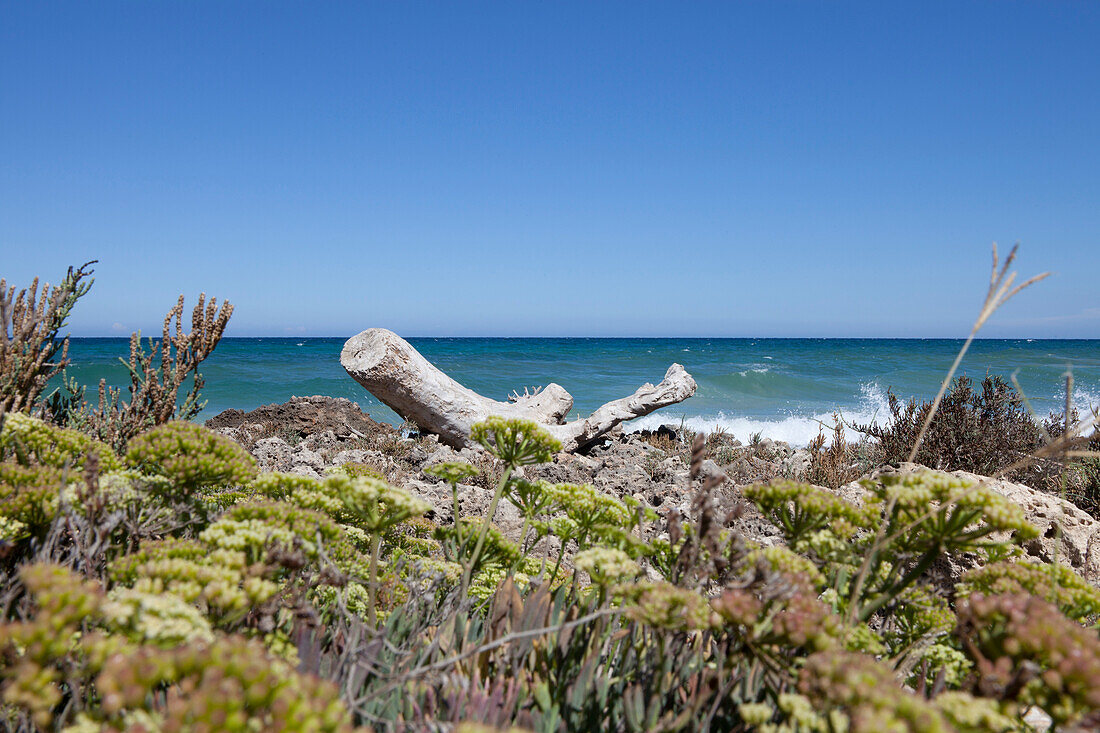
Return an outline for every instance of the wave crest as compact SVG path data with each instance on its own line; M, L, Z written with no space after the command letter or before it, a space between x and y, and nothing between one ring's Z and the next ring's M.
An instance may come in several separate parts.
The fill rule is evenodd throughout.
M831 432L836 424L834 413L830 411L808 415L793 414L776 419L745 417L721 411L713 414L681 417L659 412L632 421L624 426L627 431L654 430L662 425L683 426L698 432L709 433L719 429L746 443L754 433L759 433L765 437L786 442L797 447L805 447L822 431ZM870 423L876 421L882 422L889 415L887 393L878 384L873 382L860 385L861 396L857 405L850 407L838 406L836 411L840 413L846 425ZM845 433L848 440L857 441L862 435L846 426Z

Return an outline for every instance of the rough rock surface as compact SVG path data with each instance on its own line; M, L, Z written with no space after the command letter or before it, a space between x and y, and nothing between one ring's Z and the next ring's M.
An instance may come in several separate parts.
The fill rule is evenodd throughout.
M315 395L306 397L293 397L287 403L265 405L247 413L237 409L225 410L207 421L206 426L213 429L260 425L267 435L295 435L303 437L331 430L335 436L342 439L359 437L386 430L393 431L392 427L375 421L362 411L357 404L347 399Z
M291 472L319 478L330 467L353 463L369 467L432 504L431 519L444 523L452 521L453 508L450 487L423 471L432 465L450 461L466 461L482 472L458 489L460 511L465 515L485 515L502 467L482 450L469 447L460 450L441 444L436 436L403 437L393 427L376 423L347 401L324 398L297 398L287 405L263 407L241 419L221 414L209 422L253 452L262 470ZM559 453L550 463L522 468L524 477L558 483L589 483L616 497L633 496L664 515L674 512L688 516L695 488L689 478L689 449L673 427L665 427L653 432L627 433L607 437L584 454ZM716 490L717 506L748 539L768 546L781 542L778 530L743 499L740 486L777 477L797 477L809 464L809 455L782 442L764 439L748 447L730 439L710 447L702 472L726 477ZM1059 558L1092 582L1100 581L1100 522L1069 502L1018 483L956 472L961 478L983 482L1024 508L1026 518L1038 527L1041 535L1024 548L1032 555L1046 561ZM517 539L522 523L516 509L502 501L494 520L505 534ZM976 557L958 557L936 569L948 586L976 562ZM858 503L863 491L856 481L839 488L839 494ZM269 436L273 424L296 426L290 441ZM257 422L259 412L276 421L288 415L297 415L293 422ZM318 414L325 404L336 404L336 417L323 417ZM910 472L921 468L913 463L883 470ZM336 429L338 423L350 423L356 432Z

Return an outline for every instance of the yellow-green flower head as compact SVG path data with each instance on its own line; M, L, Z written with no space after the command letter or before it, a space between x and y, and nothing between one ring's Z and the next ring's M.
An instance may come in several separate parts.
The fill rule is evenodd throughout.
M618 586L617 591L623 594L630 603L627 608L628 615L634 620L647 626L676 631L685 631L703 629L710 625L710 608L705 598L696 592L678 587L666 582L646 583Z
M760 726L770 721L774 714L774 710L771 706L765 703L743 703L738 706L738 712L743 722L750 726Z
M9 461L0 463L0 516L19 523L29 530L49 526L60 506L62 493L66 488L66 480L77 478L64 470L42 465L23 466Z
M640 572L640 568L630 557L627 553L621 550L601 547L597 547L577 553L574 557L574 567L588 574L596 585L605 586L626 581L637 576Z
M1003 711L997 701L986 698L977 698L965 692L947 691L936 696L933 701L937 708L961 731L987 731L991 733L1007 733L1021 729L1017 722Z
M489 452L511 466L519 466L549 462L554 454L561 451L562 447L561 443L542 427L533 421L513 418L509 419L493 416L482 422L474 424L471 428L471 439L480 444Z
M827 730L828 728L824 725L825 721L816 713L810 700L802 695L790 693L781 693L777 699L778 708L787 715L788 720L796 725L796 729L809 730Z
M367 477L384 480L385 476L378 468L367 464L355 462L349 462L339 466L333 467L326 470L332 473L342 473L352 478Z
M469 590L469 595L483 601L493 596L508 575L508 571L504 568L497 565L491 565L480 571L472 578ZM512 580L521 591L530 584L530 577L524 573L516 572L511 575Z
M1062 564L1041 563L1027 560L1018 562L1002 561L972 570L964 574L957 588L958 595L963 596L976 592L994 595L1027 593L1039 597L1056 606L1067 616L1081 622L1100 616L1100 590L1087 582L1071 568Z
M126 459L133 466L149 473L165 476L184 489L212 486L241 485L252 480L257 471L254 459L236 442L196 424L183 421L174 421L154 428L130 441Z
M769 483L749 485L742 492L751 501L782 530L788 542L795 543L803 541L811 534L825 528L849 536L860 528L868 526L870 519L867 511L824 489L808 484L785 480L775 480Z
M799 579L804 581L806 585L816 588L820 588L826 584L826 579L817 566L805 556L799 554L784 546L772 546L774 547L761 548L751 551L746 557L746 563L753 564L761 562L774 571L782 573L793 579ZM821 534L832 534L825 530Z
M21 539L27 535L27 529L25 524L15 519L0 515L0 542L13 542Z
M461 483L466 480L478 475L479 470L470 464L465 462L445 462L436 464L424 469L425 473L445 481L453 485Z
M624 504L615 498L600 491L590 484L577 484L559 483L547 487L547 491L569 518L582 527L589 527L597 523L623 525L631 520L631 512Z
M279 589L278 584L252 574L244 552L206 547L197 542L170 541L149 543L137 552L118 559L109 566L109 575L117 584L130 586L133 591L154 596L172 594L189 603L201 606L213 617L227 616L235 619L254 606L271 598ZM225 531L224 525L215 534Z
M871 495L870 499L886 505L892 501L902 520L916 521L927 515L936 504L943 508L940 513L974 515L973 523L982 522L990 531L1011 531L1019 541L1038 537L1038 530L1026 521L1022 507L983 484L976 484L939 471L928 470L902 475L882 475L877 481L866 480L862 483Z
M898 599L898 606L895 612L895 620L899 630L907 635L907 640L914 642L923 637L928 638L948 633L956 627L957 620L946 600L932 593L924 587L915 586L906 589Z
M190 643L171 651L145 647L128 654L115 654L107 657L96 682L103 712L124 719L132 710L145 708L156 691L167 686L172 690L168 709L172 713L167 717L178 727L180 721L187 721L186 729L250 731L351 731L350 718L333 684L312 676L297 673L287 662L271 653L259 641L226 635L213 644Z
M109 593L102 610L109 628L125 634L137 643L149 643L168 648L192 641L213 641L214 637L208 620L196 607L173 594L151 594L125 588L116 588Z
M21 413L12 413L5 416L3 428L0 432L0 452L17 451L31 455L41 464L58 468L66 468L77 471L83 468L87 455L96 454L101 472L121 468L121 462L108 446L76 430L58 427Z
M248 487L261 495L276 500L285 500L298 491L318 491L322 483L311 477L295 474L272 472L266 472L257 476Z
M431 508L430 504L414 496L410 493L378 479L364 477L353 479L337 476L331 476L325 481L326 488L333 490L347 509L355 518L358 525L369 532L380 532L407 520L427 513Z
M296 540L301 541L303 552L310 556L316 552L316 545L287 528L257 519L236 520L223 517L203 531L198 537L201 541L213 547L224 550L243 552L255 562L263 558L268 547L272 545L292 546Z
M958 687L963 683L973 668L973 662L962 652L945 643L933 643L920 657L920 661L928 661L926 684L933 684L936 676L942 672L945 681L949 687Z

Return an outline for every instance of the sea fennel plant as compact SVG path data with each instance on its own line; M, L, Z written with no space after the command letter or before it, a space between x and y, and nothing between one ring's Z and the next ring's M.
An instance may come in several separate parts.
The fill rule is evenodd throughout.
M0 716L14 729L313 730L368 724L379 730L450 730L467 721L543 732L597 729L619 731L1003 731L1020 729L1025 712L1036 707L1064 727L1091 725L1100 707L1094 693L1100 656L1094 627L1100 593L1067 567L1016 558L1016 548L1035 533L1017 507L987 487L935 472L883 473L842 494L791 481L752 486L741 492L778 528L780 544L763 547L741 535L746 509L718 498L721 478L703 474L704 439L693 442L684 506L661 516L634 498L608 495L594 486L544 482L516 475L518 467L550 459L556 445L535 425L495 418L474 431L505 468L486 517L461 517L457 500L475 470L466 464L442 464L431 471L450 485L455 519L435 527L421 498L353 468L334 470L323 478L261 473L241 449L200 427L174 422L132 439L124 459L81 435L20 416L0 431L0 529L7 583L0 595ZM491 522L501 500L513 503L524 522L517 542ZM936 568L961 556L981 563L953 587Z

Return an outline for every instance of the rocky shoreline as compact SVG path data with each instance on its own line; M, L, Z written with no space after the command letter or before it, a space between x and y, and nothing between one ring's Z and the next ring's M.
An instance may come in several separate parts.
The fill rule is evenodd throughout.
M228 410L207 421L206 425L242 444L256 458L261 470L286 472L317 478L333 467L356 463L432 504L428 518L438 523L452 522L452 499L449 487L424 471L434 464L464 460L479 469L479 475L459 487L459 510L463 515L484 516L501 468L481 450L467 447L459 451L440 443L436 436L419 434L374 421L351 400L321 396L296 397L281 405L267 405L252 411ZM632 496L661 513L689 513L694 492L689 473L691 437L669 425L655 431L613 432L583 454L560 453L551 463L524 468L526 478L591 485L615 497ZM742 498L742 486L779 478L800 479L812 462L809 451L763 437L748 446L721 434L708 437L702 475L722 478L715 493L719 508L748 539L766 546L779 542L779 531ZM1100 576L1100 523L1068 501L1021 484L956 472L960 476L984 482L1023 507L1027 519L1040 528L1041 536L1026 547L1028 553L1047 562L1059 558L1094 583ZM522 522L514 507L502 502L493 520L507 536L518 536ZM858 501L860 486L854 481L836 490L844 497ZM959 567L944 568L952 578L966 568L965 557ZM908 471L917 467L904 463L879 470Z

